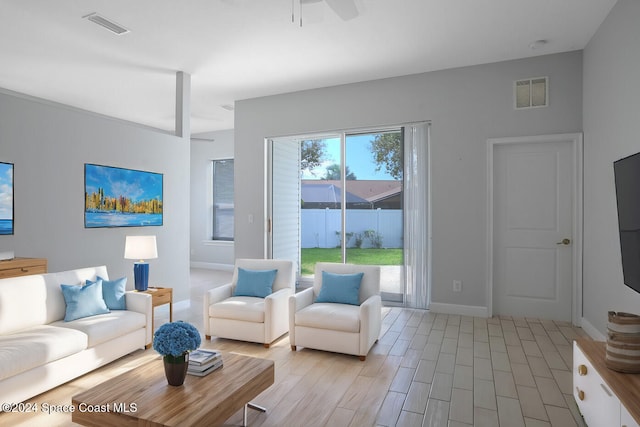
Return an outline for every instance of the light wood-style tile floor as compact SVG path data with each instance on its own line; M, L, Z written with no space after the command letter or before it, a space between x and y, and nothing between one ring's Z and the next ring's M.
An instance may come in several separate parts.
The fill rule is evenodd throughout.
M262 345L218 339L203 342L203 346L274 360L276 364L276 383L253 401L268 408L267 414L249 411L249 426L444 426L557 427L584 426L572 396L572 339L586 336L582 330L565 323L546 320L504 317L487 319L431 313L427 311L398 308L385 308L381 338L363 363L356 357L305 349L292 352L286 336L266 350ZM140 350L113 363L30 400L41 404L70 404L72 396L111 377L160 357L152 350ZM174 312L174 320L186 320L202 328L202 295L205 290L229 281L230 273L193 269L191 281L191 305L179 304ZM28 414L0 414L0 426L72 426L71 415L64 412L49 414L39 412ZM168 320L168 310L160 306L156 311L156 326ZM227 425L241 425L242 418L240 412L228 420Z

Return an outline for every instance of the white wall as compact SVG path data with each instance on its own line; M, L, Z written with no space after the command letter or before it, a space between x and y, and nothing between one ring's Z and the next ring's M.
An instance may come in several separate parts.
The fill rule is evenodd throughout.
M486 139L496 137L519 136L582 131L582 51L440 71L240 101L236 102L235 131L236 257L265 257L265 138L309 132L394 124L431 119L432 157L433 255L433 302L486 307L486 213L487 209L486 162ZM549 76L550 105L546 108L517 111L513 109L513 80L540 76ZM451 289L453 279L463 281L463 292L454 294ZM253 223L248 222L251 214L254 219Z
M234 262L234 242L215 242L211 240L212 234L211 214L212 204L212 160L227 159L234 157L234 130L225 130L194 135L191 141L191 226L190 234L191 238L191 265L195 267L211 267L232 266Z
M623 284L613 169L613 161L640 151L640 135L639 131L640 115L640 87L637 83L640 68L640 2L633 0L619 0L587 46L584 52L584 223L584 268L583 317L602 334L606 333L607 314L609 310L640 313L640 295Z
M15 187L15 234L11 236L0 236L0 251L14 249L16 256L48 258L50 272L105 264L111 278L128 276L128 288L133 288L133 261L123 259L125 236L129 234L156 234L159 258L150 262L150 285L174 287L174 300L178 301L189 298L189 274L189 141L169 134L67 107L2 91L0 95L0 160L15 163L14 183ZM164 223L163 227L94 229L84 229L84 163L94 163L155 172L164 174Z

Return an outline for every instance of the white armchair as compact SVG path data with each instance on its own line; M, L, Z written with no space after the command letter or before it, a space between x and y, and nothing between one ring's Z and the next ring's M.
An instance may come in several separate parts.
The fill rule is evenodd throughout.
M295 293L295 273L292 261L268 259L236 259L232 282L207 291L204 296L204 328L206 340L212 336L261 343L267 348L274 341L288 331L288 297ZM272 293L264 297L252 296L235 296L238 282L239 268L249 271L262 270L277 270L272 287Z
M359 356L360 360L364 361L370 349L378 339L381 329L380 267L376 266L329 263L317 263L315 269L314 286L289 297L289 337L292 351L296 351L298 346ZM322 287L323 271L336 274L345 274L364 273L361 279L358 298L353 302L360 305L329 302L316 302Z

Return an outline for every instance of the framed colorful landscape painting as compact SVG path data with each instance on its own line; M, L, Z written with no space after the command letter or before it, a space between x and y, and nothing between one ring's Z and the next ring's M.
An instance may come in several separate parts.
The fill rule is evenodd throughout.
M13 188L13 183L14 165L11 163L0 162L0 235L14 235L14 211Z
M157 173L92 164L85 164L85 228L162 226L163 222L163 174Z

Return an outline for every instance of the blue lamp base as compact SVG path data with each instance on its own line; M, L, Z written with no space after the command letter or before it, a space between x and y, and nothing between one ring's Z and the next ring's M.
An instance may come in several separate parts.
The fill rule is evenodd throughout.
M137 291L145 291L148 289L149 263L135 262L134 265L134 286Z

